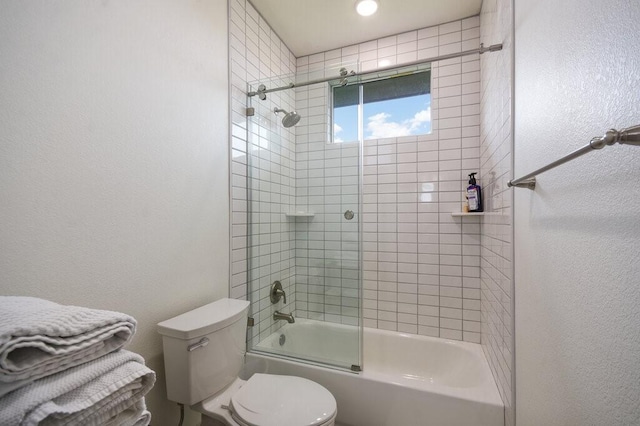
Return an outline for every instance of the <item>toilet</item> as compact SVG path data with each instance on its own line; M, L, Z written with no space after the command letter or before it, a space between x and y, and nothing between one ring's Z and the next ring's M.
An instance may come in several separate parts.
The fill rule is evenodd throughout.
M222 299L157 324L158 332L162 334L168 399L189 406L203 415L202 425L261 426L334 426L337 413L336 400L328 390L315 382L300 377L265 374L255 374L246 381L237 377L243 366L246 349L246 332L249 301Z

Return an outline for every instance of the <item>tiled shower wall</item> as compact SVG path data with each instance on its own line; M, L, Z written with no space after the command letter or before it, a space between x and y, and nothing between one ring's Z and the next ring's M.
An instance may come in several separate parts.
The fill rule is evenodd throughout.
M476 342L480 342L480 221L478 217L453 218L451 212L460 212L469 173L480 170L480 62L477 55L432 63L432 132L428 135L365 141L363 161L363 210L361 216L363 231L363 307L365 326ZM297 62L297 74L329 69L333 72L342 63L349 69L359 59L362 71L373 71L379 67L405 63L449 53L459 52L479 47L479 16L300 58ZM339 158L335 147L327 143L327 88L315 92L296 104L299 112L308 114L309 121L298 124L296 148L300 144L318 144L316 149L309 149L308 156L320 162L337 163L328 157ZM331 286L321 287L320 283L330 277L321 276L316 287L306 295L298 294L297 311L313 317L331 312L333 321L349 322L341 300L332 296L337 290ZM352 181L344 182L322 176L325 180L307 193L298 188L296 204L309 203L309 193L324 194L352 185ZM322 232L308 233L309 244L324 245L330 224ZM296 164L297 173L312 172L305 168L299 151ZM319 229L325 225L323 216L312 219ZM304 297L315 300L313 304L305 303ZM336 211L335 225L342 222Z
M246 297L247 283L259 293L252 311L260 326L253 329L254 335L271 333L273 309L268 299L268 287L275 278L284 282L290 304L285 309L298 315L346 323L357 322L356 259L349 254L356 243L352 228L362 219L363 237L364 324L368 326L480 342L480 276L482 272L483 341L506 402L511 388L510 304L503 302L509 299L510 255L510 220L499 217L473 218L452 218L450 212L460 210L467 173L480 169L480 98L479 59L475 56L433 63L432 135L366 141L364 149L363 212L359 212L352 192L359 156L353 146L327 145L326 89L299 91L288 91L270 95L266 102L251 100L258 113L248 138L244 115L246 81L266 81L276 76L327 68L336 69L337 64L361 62L361 70L373 71L382 60L386 66L478 47L480 27L476 17L296 59L248 2L233 0L231 4L231 50L233 145L232 157L233 236L232 297ZM508 194L503 192L505 144L504 111L492 110L493 119L483 118L481 184L485 184L489 210L510 209ZM297 127L285 131L271 111L274 106L291 110L294 106L305 117ZM246 226L248 210L252 211L257 251L253 253L255 268L247 275ZM259 189L259 196L246 205L247 138L252 141L255 168L250 171L252 187ZM327 202L339 206L339 214L350 207L357 219L343 228L340 217L325 219L320 210ZM331 262L316 271L308 249L321 240ZM315 219L285 219L283 211L314 210L319 214ZM493 93L504 96L495 80L482 83L482 99ZM307 181L318 177L310 166L322 149L323 180ZM503 73L510 65L486 62ZM495 34L486 34L485 44L496 43ZM310 198L321 189L324 200ZM488 235L482 241L481 257L480 228ZM490 9L491 1L485 5L483 19ZM328 219L327 226L320 231L312 225L321 226ZM314 149L312 143L322 143L322 148ZM276 151L265 150L269 143ZM298 140L293 144L293 130Z
M511 177L512 163L512 42L512 0L483 0L481 16L481 41L488 45L502 42L504 50L481 56L481 172L485 179L485 205L493 214L484 217L481 227L481 283L482 345L505 405L505 425L514 425L514 399L513 366L514 352L513 280L512 269L513 252L512 243L512 190L505 185Z
M273 313L277 308L290 313L295 305L295 224L287 219L284 214L295 208L295 153L293 129L285 129L280 123L283 114L276 116L273 112L274 107L291 110L295 104L291 90L270 94L265 102L253 97L252 101L255 111L248 128L245 114L247 82L260 81L272 85L282 85L282 81L271 81L275 76L292 75L295 70L295 58L251 4L244 0L230 0L230 49L232 136L232 217L232 268L231 297L245 299L249 291L252 303L250 313L257 325L251 328L251 339L267 336L283 323L272 320ZM287 307L281 301L273 306L269 299L269 288L274 280L281 281L287 296ZM250 226L249 251L247 247L247 222Z

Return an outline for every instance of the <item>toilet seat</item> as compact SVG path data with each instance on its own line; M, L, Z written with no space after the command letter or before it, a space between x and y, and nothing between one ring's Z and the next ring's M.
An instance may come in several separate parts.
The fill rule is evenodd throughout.
M258 374L253 375L239 390L232 395L229 407L233 419L241 426L322 426L330 423L335 419L337 406L335 399L329 391L317 383L300 377L263 374Z

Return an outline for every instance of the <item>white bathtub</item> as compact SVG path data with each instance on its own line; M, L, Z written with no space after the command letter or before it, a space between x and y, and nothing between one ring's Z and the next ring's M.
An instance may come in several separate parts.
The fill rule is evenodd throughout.
M295 324L285 324L277 332L272 334L258 344L255 350L312 361L345 366L349 366L358 360L359 336L357 327L323 322L314 320L302 319L296 319ZM284 344L281 344L282 339L284 339Z
M248 353L244 374L248 376L256 372L302 376L320 383L332 392L338 403L338 424L346 426L416 426L420 425L503 426L504 414L502 402L480 345L470 343L364 328L364 354L361 373L351 373L254 353ZM301 356L319 360L329 358L328 348L338 352L333 355L351 361L353 354L340 352L341 348L353 347L336 344L353 332L345 326L300 319L294 324L288 324L258 346L264 350L268 347L279 349L281 353L295 352L291 349L302 350ZM285 334L285 343L281 348L279 341L281 334Z

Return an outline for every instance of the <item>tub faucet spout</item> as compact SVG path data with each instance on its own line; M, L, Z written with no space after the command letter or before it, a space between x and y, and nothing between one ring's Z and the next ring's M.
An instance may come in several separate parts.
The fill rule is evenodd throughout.
M274 320L287 320L288 323L295 323L295 320L292 314L288 314L282 313L278 311L275 311L273 317Z

